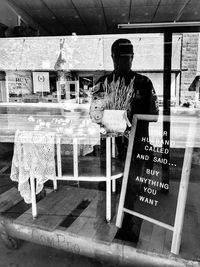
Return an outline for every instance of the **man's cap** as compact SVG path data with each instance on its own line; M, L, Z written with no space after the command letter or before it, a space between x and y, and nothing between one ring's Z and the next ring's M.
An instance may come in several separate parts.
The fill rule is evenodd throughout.
M111 50L112 55L114 54L116 56L129 56L134 54L133 50L133 46L130 40L126 39L120 39L116 40L112 45Z

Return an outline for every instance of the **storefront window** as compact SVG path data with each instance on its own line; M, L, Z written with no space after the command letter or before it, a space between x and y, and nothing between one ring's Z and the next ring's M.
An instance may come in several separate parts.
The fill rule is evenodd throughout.
M11 177L16 181L14 175L19 176L20 166L30 167L37 162L33 169L38 170L36 180L42 177L41 186L45 186L46 180L53 180L51 187L47 186L48 195L57 190L57 180L62 180L61 185L67 186L71 201L66 202L74 207L65 206L67 194L58 192L57 201L62 201L63 209L58 215L64 217L58 223L55 214L50 214L49 232L57 231L57 227L74 232L75 226L80 227L92 238L99 238L111 244L123 244L121 249L127 248L163 254L166 258L170 252L185 259L198 258L199 239L197 234L199 217L198 213L200 157L199 147L200 141L198 135L200 126L198 121L200 104L199 85L199 33L177 33L172 35L172 41L165 43L165 33L147 34L104 35L94 36L80 36L73 40L71 36L48 38L48 43L44 37L39 38L18 40L22 44L21 61L22 67L14 70L6 68L0 75L0 100L6 108L3 112L2 141L14 144L10 151ZM33 196L39 187L27 183L28 193L32 190L32 198L29 202L34 204L27 220L35 222L42 209L37 207L36 200ZM112 45L119 38L124 39L127 46L113 49ZM28 47L30 62L22 57ZM123 68L128 57L131 66L128 70ZM166 63L166 44L171 62ZM33 60L33 56L38 52L35 47L42 49ZM43 177L50 170L51 178ZM6 40L0 40L0 44L5 45ZM105 233L102 238L98 229ZM24 150L30 158L24 156ZM76 229L78 235L83 233ZM33 155L34 161L29 160ZM19 159L24 161L22 165Z

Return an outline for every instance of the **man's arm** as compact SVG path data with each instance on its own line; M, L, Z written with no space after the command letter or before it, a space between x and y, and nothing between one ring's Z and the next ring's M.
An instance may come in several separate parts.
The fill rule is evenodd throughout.
M147 80L148 86L148 114L153 115L158 115L156 116L155 116L155 120L152 121L157 121L158 119L159 112L159 108L158 99L154 88L152 83L150 79Z
M157 96L154 88L151 82L151 86L150 99L150 107L149 105L150 114L153 114L158 115L159 113L159 105Z
M139 74L139 75L136 76L135 83L135 96L132 103L132 115L135 114L159 115L159 109L157 96L151 80L145 76ZM154 120L157 121L157 120L158 119Z

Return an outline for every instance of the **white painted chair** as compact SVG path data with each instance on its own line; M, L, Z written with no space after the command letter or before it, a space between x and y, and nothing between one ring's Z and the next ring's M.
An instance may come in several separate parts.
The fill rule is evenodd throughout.
M73 138L73 174L67 175L63 175L62 171L61 148L61 137L57 135L56 140L56 146L57 168L57 175L53 181L53 187L56 192L57 188L57 180L74 181L84 181L97 182L106 181L106 219L108 223L111 219L111 191L114 192L116 191L116 179L121 178L123 175L122 166L115 166L115 172L113 175L112 164L115 160L115 137L109 136L106 137L106 170L105 175L95 175L95 172L91 175L79 175L78 147L78 142L77 138ZM33 218L37 218L37 213L36 198L35 193L34 178L31 178L31 185L32 207L32 212Z

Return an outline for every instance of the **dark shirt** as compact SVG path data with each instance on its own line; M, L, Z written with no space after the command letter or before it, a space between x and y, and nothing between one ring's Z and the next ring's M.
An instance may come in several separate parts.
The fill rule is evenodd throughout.
M134 77L134 82L132 90L134 90L134 94L132 95L131 104L131 109L127 111L128 118L131 123L134 114L145 114L158 115L159 110L158 109L158 103L156 94L152 83L150 79L143 75L137 73L131 70L129 73L122 77L118 76L113 72L107 75L103 76L98 80L96 84L99 84L98 91L93 93L93 97L97 96L103 92L104 92L104 85L106 78L109 85L113 80L116 81L120 78L120 80L124 77L126 87L128 86ZM141 137L149 137L149 121L139 121L137 127L135 139L135 149L138 150L142 149L137 141L141 139ZM128 143L128 141L125 137L124 141L122 138L116 138L116 142L118 149L119 157L123 159L126 154ZM141 146L141 141L140 144Z

